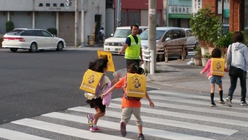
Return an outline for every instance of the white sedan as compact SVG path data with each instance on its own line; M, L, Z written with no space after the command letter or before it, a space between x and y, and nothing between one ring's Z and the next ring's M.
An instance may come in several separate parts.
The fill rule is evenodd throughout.
M13 31L6 33L3 37L2 48L8 48L13 52L17 52L18 49L23 49L28 50L31 52L35 52L39 50L51 49L55 49L58 51L62 51L65 46L66 48L66 44L63 38L56 37L52 34L46 30L40 29L34 29L20 28L18 29L14 29Z

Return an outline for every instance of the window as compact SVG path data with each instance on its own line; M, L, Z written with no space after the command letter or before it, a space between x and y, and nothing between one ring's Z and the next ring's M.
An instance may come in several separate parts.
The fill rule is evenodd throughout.
M192 36L192 31L190 30L186 30L186 35L189 36L187 37Z
M35 30L34 32L35 36L43 36L42 32L39 30Z
M46 31L41 31L43 35L43 36L48 37L52 37L52 35Z
M60 7L64 7L64 3L60 3Z
M31 30L26 30L22 32L21 35L22 36L33 36L33 31Z
M162 40L162 42L165 42L167 38L173 39L172 38L173 34L172 36L172 30L170 31L168 31L165 35Z
M176 39L181 37L181 33L180 30L174 30L173 33L172 39Z
M43 7L43 3L39 3L38 7L39 5L39 7Z
M57 7L57 3L53 3L53 7Z
M50 7L50 3L46 3L46 7Z

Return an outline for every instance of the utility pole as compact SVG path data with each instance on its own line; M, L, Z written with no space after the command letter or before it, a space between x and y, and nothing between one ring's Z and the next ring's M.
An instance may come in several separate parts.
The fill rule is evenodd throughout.
M148 21L148 47L150 51L151 58L150 65L150 74L154 74L154 73L156 69L156 59L155 61L156 57L155 58L156 54L156 10L157 0L149 0L149 7L148 18L149 16Z
M116 0L116 27L117 27L121 25L121 0Z
M169 26L169 25L168 22L169 24L168 18L169 20L168 15L168 0L163 0L163 14L164 22L164 26Z
M78 17L79 19L78 14L79 13L78 6L78 0L75 0L75 38L74 43L75 47L78 47Z

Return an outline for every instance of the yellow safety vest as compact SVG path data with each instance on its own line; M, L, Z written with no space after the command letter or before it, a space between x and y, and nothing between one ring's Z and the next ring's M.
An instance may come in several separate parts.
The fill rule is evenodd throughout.
M131 42L130 46L127 47L125 51L125 59L139 59L140 57L140 49L141 41L140 37L137 36L138 40L138 44L136 43L134 37L131 35L127 36L130 37L131 41Z

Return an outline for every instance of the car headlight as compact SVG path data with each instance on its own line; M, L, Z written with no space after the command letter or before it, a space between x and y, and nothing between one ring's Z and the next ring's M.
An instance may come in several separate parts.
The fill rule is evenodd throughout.
M109 46L109 42L104 42L104 45Z
M124 46L124 42L123 42L119 44L121 45L119 46Z

